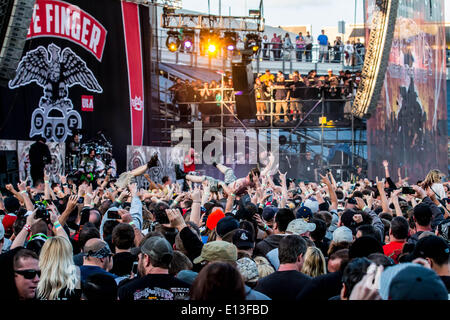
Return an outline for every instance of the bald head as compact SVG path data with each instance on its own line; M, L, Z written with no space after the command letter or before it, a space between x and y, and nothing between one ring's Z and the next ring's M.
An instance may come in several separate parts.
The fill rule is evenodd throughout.
M84 253L92 252L96 252L105 247L107 244L106 242L98 238L91 238L93 239L89 239L85 244L83 250Z
M111 270L113 265L112 254L108 244L104 241L100 239L96 238L92 238L87 241L83 249L84 255L85 253L83 264L84 265L98 266L107 271Z

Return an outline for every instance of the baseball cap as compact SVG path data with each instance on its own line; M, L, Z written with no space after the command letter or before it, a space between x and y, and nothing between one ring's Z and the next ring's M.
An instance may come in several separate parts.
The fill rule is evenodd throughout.
M332 240L337 243L342 242L352 242L353 240L353 235L351 229L345 226L340 226L342 227L338 227L333 233L333 238Z
M217 234L221 237L234 230L239 228L239 223L234 217L230 216L226 216L218 221L216 228Z
M153 260L164 263L169 264L173 257L173 249L169 242L165 238L157 236L148 238L141 247L141 252L146 254L150 256Z
M247 257L244 257L236 261L237 267L243 278L244 282L254 282L258 280L259 278L258 267L255 261Z
M234 234L232 240L234 245L239 249L245 250L247 249L254 248L255 244L252 240L252 236L251 233L247 230L242 229L238 229Z
M274 218L275 214L278 212L278 208L276 207L270 206L266 206L263 210L262 214L262 218L266 221L269 221Z
M217 225L218 221L225 217L225 215L222 210L218 209L217 209L211 213L208 217L206 223L206 227L207 225L208 229L213 230Z
M436 261L448 261L449 257L450 249L448 245L445 240L439 237L434 235L430 235L419 240L416 244L413 254L415 258L419 257L424 258L430 258Z
M303 206L299 208L296 213L296 218L300 218L304 219L308 221L313 218L313 214L310 208L305 206Z
M197 272L190 270L181 270L175 277L191 285L195 280L198 274Z
M3 219L2 222L4 229L7 230L12 228L14 223L17 219L17 216L14 214L8 213L10 214L6 214Z
M307 232L311 232L315 230L317 226L313 223L309 223L303 219L299 218L291 221L288 225L286 231L296 235L301 235Z
M314 198L309 198L304 202L304 206L309 208L312 212L313 214L317 212L319 209L319 205L318 201Z
M202 249L201 255L192 261L196 264L206 261L210 262L215 261L222 261L235 262L237 259L237 249L235 245L225 241L215 240L217 241L212 241L205 244Z
M437 274L433 270L417 264L413 264L408 266L396 274L391 281L388 292L388 300L448 300L448 292L443 282Z

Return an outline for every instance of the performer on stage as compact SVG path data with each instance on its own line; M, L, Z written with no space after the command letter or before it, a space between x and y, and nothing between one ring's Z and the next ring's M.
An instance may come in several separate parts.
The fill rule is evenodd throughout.
M30 168L30 172L33 182L34 187L38 184L43 182L44 176L44 171L45 165L51 163L51 154L49 148L46 144L46 139L42 136L38 137L36 142L31 145L29 150Z
M81 159L81 134L77 131L75 131L72 139L69 140L67 144L67 167L70 171L78 169Z

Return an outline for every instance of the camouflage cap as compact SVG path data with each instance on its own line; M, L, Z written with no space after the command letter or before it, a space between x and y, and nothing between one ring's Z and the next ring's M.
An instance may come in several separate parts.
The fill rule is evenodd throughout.
M224 241L213 241L205 244L202 249L200 257L195 258L193 262L196 264L206 261L210 262L217 261L222 261L235 262L237 259L237 249L235 245L231 243Z
M243 278L244 282L253 282L258 280L259 278L258 267L255 261L247 257L244 257L238 260L237 261L237 267Z

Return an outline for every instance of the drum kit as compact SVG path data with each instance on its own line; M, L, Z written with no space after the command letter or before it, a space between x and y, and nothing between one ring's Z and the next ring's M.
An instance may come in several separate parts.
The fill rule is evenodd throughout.
M98 139L94 139L87 142L80 144L79 152L68 154L68 163L69 175L76 175L80 173L80 171L84 171L84 168L82 168L83 159L89 158L89 153L93 150L95 150L96 173L97 177L104 177L108 171L115 162L113 159L112 148L112 143L108 140L102 135L102 137Z

